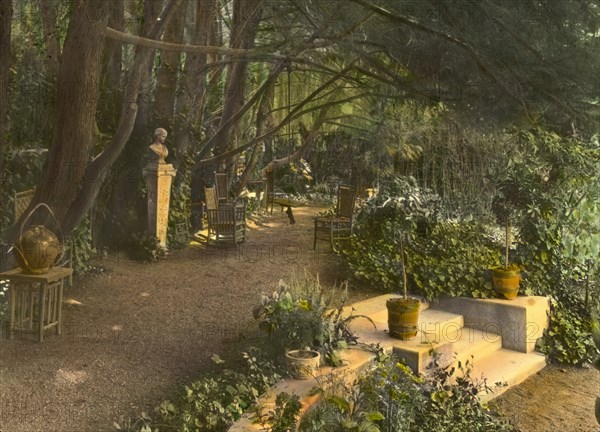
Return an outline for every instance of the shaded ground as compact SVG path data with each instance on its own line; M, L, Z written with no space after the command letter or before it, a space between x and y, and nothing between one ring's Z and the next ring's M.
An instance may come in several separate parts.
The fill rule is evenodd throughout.
M30 337L0 342L0 432L101 432L114 430L112 424L122 416L150 409L180 389L206 367L212 354L222 352L225 343L245 331L252 318L251 311L261 292L271 292L280 278L288 278L292 271L302 272L305 267L314 274L319 273L324 284L329 285L343 278L337 259L325 245L313 253L311 216L316 208L304 207L295 210L297 225L290 226L284 213L276 211L261 224L252 224L246 244L239 248L191 248L173 253L159 263L146 265L128 260L121 254L99 261L106 270L104 274L77 279L73 288L66 288L65 298L75 300L63 307L63 336L54 336L51 331L42 344L35 343ZM593 370L569 369L564 373L549 368L502 397L500 407L527 432L568 431L595 431L590 421L595 393L600 393L599 373ZM370 293L353 290L350 301L364 300Z
M560 431L565 432L600 432L600 426L596 421L594 414L594 405L596 396L600 396L600 372L592 368L567 368L548 365L545 369L527 379L524 383L509 390L491 403L491 406L497 409L501 412L524 432Z

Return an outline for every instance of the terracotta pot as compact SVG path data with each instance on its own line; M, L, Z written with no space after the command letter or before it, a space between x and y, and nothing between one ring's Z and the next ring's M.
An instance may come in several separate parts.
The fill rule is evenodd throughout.
M312 378L316 375L320 366L320 353L313 350L291 350L285 354L291 376L296 379L303 380Z
M521 277L521 273L519 269L506 269L503 267L497 267L492 269L492 285L494 290L509 300L514 300L518 295Z
M417 334L417 326L420 308L420 301L415 298L392 298L387 300L386 305L388 312L388 321L389 335L394 338L405 340L413 339Z

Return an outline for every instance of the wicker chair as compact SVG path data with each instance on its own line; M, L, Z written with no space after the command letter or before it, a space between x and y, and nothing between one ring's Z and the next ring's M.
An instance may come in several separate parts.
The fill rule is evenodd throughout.
M317 240L328 240L333 248L335 248L335 243L341 240L349 239L352 232L352 228L357 191L356 187L345 185L339 185L337 193L337 202L335 215L323 216L316 217L314 221L314 238L313 249L316 249Z
M208 238L214 237L217 244L223 241L232 241L236 244L245 242L246 228L245 218L246 212L246 207L245 203L236 205L230 204L218 205L215 188L205 188L207 221L208 225Z

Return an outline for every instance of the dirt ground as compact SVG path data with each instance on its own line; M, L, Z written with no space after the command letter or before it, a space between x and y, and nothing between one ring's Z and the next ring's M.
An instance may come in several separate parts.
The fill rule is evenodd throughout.
M14 341L0 340L0 432L102 432L114 430L113 423L122 417L150 410L164 399L180 392L182 386L194 379L209 363L212 353L222 353L227 341L246 331L252 319L251 312L261 292L273 292L279 279L307 270L319 274L324 285L331 285L345 277L338 260L330 251L328 245L320 244L316 252L312 250L312 216L318 209L304 206L295 210L297 224L289 225L286 215L276 210L272 216L264 216L259 223L251 223L246 243L238 248L207 247L198 245L171 253L166 259L154 264L143 264L126 259L123 254L112 255L96 262L104 271L75 280L74 286L65 290L66 303L63 308L63 334L57 337L51 330L40 345L30 337L16 335ZM591 369L565 369L548 368L500 398L499 408L525 432L572 431L598 431L600 427L594 426L593 407L595 395L600 393L600 373ZM356 288L350 292L351 301L361 300L374 293Z

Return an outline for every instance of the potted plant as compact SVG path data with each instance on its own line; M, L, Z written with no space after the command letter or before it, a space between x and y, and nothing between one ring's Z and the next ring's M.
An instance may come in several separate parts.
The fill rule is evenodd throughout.
M413 339L417 334L417 325L419 317L420 305L420 300L416 298L408 296L407 279L406 264L407 266L407 257L404 248L404 242L402 236L399 236L400 258L400 264L402 271L403 297L391 298L386 301L386 305L388 313L388 323L389 335L394 338L405 340Z
M269 296L263 295L261 299L261 303L254 311L254 316L259 322L259 327L269 335L272 345L279 353L283 355L291 376L296 379L308 379L316 373L321 363L321 354L314 348L316 336L321 333L321 318L322 312L319 302L315 302L313 298L297 299L292 293L289 286L280 280L278 289Z
M516 207L512 201L518 200L518 190L513 183L507 182L501 186L499 195L496 196L493 202L493 209L499 222L504 224L505 232L505 242L504 265L491 268L492 278L492 287L498 294L509 300L514 300L517 296L519 291L521 276L521 268L516 264L509 264L509 253L511 237L511 216L515 211Z
M323 359L334 367L343 365L339 351L349 344L357 344L357 339L349 329L349 322L363 315L345 314L343 310L345 302L347 285L337 308L329 308L335 295L335 287L325 300L318 278L314 279L307 275L304 279L292 279L290 286L280 281L278 290L270 296L263 295L261 303L254 311L254 316L259 322L259 327L270 336L272 346L283 356L292 377L298 379L307 379L315 376Z

